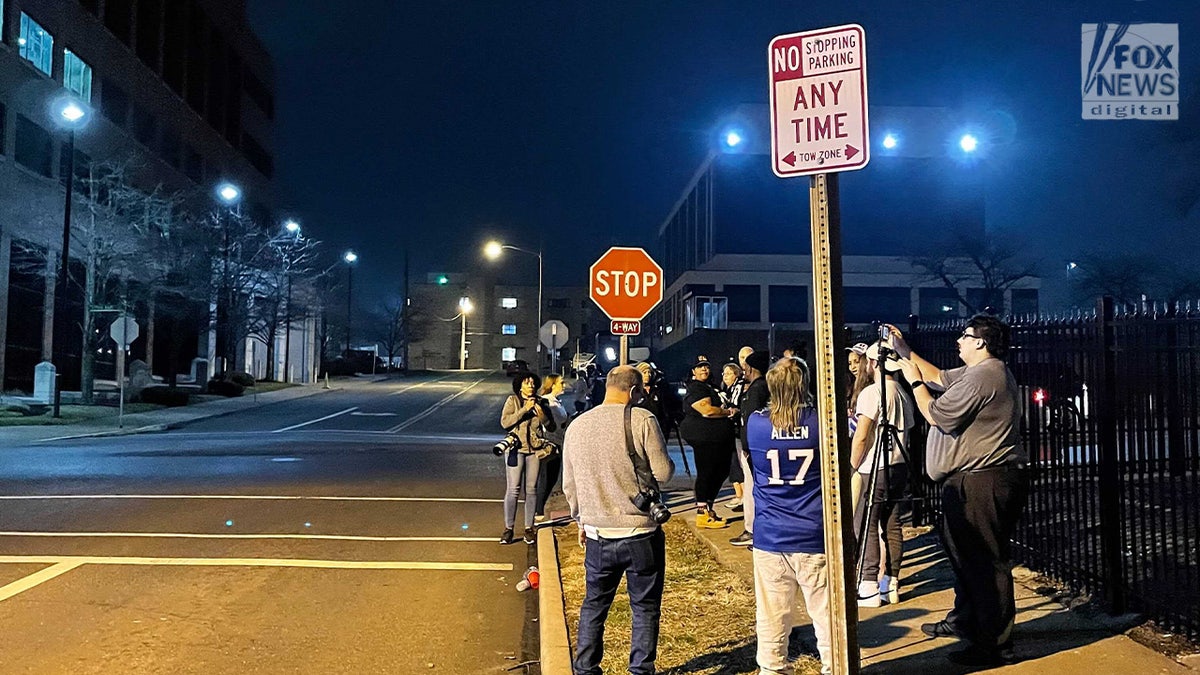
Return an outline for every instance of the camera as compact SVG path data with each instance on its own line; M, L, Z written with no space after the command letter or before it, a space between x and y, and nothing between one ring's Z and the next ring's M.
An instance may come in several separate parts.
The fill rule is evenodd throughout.
M881 324L879 327L879 334L880 340L886 342L890 340L891 335L891 331L889 326L885 324Z
M501 456L513 450L519 449L521 446L520 438L515 434L510 432L501 440L493 446L492 451L494 455Z
M635 507L641 511L645 512L658 524L665 524L671 517L671 512L661 501L661 495L655 490L644 489L638 492L631 500Z

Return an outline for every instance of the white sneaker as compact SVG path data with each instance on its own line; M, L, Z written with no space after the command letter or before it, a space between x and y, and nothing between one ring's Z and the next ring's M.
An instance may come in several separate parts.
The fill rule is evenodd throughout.
M858 591L858 606L872 608L880 607L882 603L880 591L880 584L876 581L864 581L859 584Z
M889 604L894 604L899 602L899 585L898 578L885 575L880 577L879 586L879 592L882 599Z
M734 497L727 504L727 508L733 509L741 505L743 501L735 497Z

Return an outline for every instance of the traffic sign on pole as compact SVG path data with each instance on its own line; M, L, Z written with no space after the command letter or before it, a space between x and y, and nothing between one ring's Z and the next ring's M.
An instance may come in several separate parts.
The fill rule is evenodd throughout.
M589 296L611 320L640 321L663 299L663 270L642 248L621 247L612 247L590 267Z
M128 315L122 315L113 321L110 327L110 337L123 349L127 349L132 342L136 341L140 334L140 329L136 320Z
M866 68L865 30L858 24L850 24L834 27L777 36L770 42L769 50L772 168L777 176L786 177L854 170L865 167L870 157Z
M636 335L640 334L641 328L641 321L636 321L612 320L610 323L610 332L614 335Z

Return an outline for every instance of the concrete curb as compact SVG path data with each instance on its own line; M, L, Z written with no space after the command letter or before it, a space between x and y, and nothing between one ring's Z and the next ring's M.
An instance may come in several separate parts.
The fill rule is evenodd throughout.
M541 675L571 675L573 671L561 576L558 561L557 541L552 527L543 527L538 529L538 558L540 578L539 597L540 669Z

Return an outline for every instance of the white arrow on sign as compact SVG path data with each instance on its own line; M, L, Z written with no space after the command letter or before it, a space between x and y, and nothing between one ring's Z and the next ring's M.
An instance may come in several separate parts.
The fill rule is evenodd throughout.
M132 342L137 340L140 334L140 328L136 320L132 317L128 315L122 315L112 322L110 329L110 336L118 345L121 349L127 349Z

